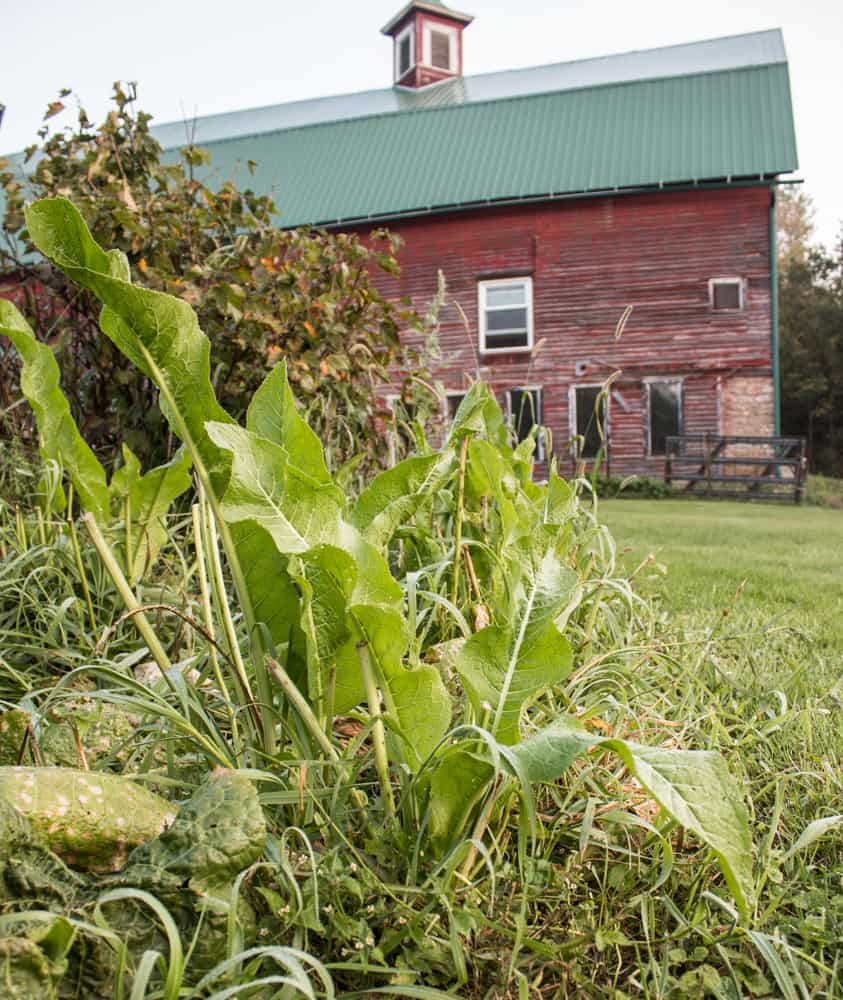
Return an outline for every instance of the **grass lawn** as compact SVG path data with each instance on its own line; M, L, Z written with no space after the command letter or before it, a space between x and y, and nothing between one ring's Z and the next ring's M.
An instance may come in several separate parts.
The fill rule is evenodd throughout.
M715 622L743 584L735 609L737 620L751 621L759 628L789 626L809 636L816 651L826 657L836 657L839 673L843 654L843 512L826 508L709 501L657 500L609 500L600 502L600 517L611 528L627 568L633 568L651 553L657 558L657 571L644 570L642 589L654 596L670 611L696 623Z

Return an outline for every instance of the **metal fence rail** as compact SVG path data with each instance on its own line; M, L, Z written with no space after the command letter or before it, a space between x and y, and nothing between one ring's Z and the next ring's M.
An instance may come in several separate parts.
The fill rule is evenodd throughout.
M801 502L803 498L807 463L805 438L726 436L710 434L688 434L667 437L664 480L667 485L683 484L683 492L695 495L746 499Z

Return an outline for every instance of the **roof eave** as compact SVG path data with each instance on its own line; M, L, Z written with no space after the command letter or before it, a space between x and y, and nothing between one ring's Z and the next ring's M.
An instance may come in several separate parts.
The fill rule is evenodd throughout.
M394 30L415 8L438 16L457 21L466 26L474 20L473 16L457 11L441 7L439 4L426 2L422 0L411 0L380 30L383 35L390 35Z

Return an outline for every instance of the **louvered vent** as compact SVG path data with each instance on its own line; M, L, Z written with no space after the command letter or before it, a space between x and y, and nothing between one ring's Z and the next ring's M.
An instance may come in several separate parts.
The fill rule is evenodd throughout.
M447 71L451 71L450 52L450 36L443 32L432 30L430 32L431 56L431 62L433 67Z

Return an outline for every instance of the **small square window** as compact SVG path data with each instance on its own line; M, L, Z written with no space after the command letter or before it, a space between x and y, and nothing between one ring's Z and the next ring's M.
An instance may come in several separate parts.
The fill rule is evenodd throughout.
M512 427L519 443L527 439L535 427L540 427L543 421L542 406L542 390L538 388L525 388L511 388L507 393L507 407ZM535 456L538 461L544 460L544 443L543 436L540 432L537 438Z
M479 305L480 349L482 353L489 353L530 350L533 346L532 279L527 277L480 282L478 287Z
M680 381L653 381L646 384L648 417L649 455L659 456L666 454L666 437L675 436L682 434L682 389Z
M710 300L712 309L716 311L734 311L743 309L743 282L738 278L725 278L721 279L710 279Z
M595 458L608 437L607 416L607 400L601 385L575 386L570 397L573 411L570 423L572 435L582 439L576 456L583 458Z

